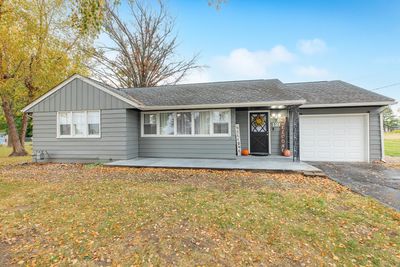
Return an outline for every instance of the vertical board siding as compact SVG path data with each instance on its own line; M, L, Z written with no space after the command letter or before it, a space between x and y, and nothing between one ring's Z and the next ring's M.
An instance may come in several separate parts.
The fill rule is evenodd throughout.
M36 105L31 108L28 112L48 112L65 111L84 110L117 109L124 109L133 108L133 107L117 98L79 79L75 79Z
M235 112L232 108L231 113L231 137L139 137L139 157L157 157L161 158L163 157L172 158L217 158L234 159L236 156L236 151L235 132L234 127L236 119L235 118Z
M339 114L362 113L369 113L369 151L370 161L379 160L381 159L381 142L380 119L380 107L357 107L351 108L323 108L303 109L299 110L301 115L309 115L332 114Z
M138 111L132 110L121 109L119 110L101 110L101 138L57 138L57 123L56 112L37 112L33 113L33 151L43 150L47 152L49 156L48 161L65 162L94 162L101 161L101 162L131 158L137 156L138 152Z
M249 149L249 124L248 126L249 118L249 110L238 110L236 112L236 123L239 124L240 130L242 149ZM271 117L269 118L270 128L271 132L270 133L271 137L270 139L271 145L271 149L270 153L273 155L281 155L280 149L279 132L279 127L272 127ZM281 116L286 116L287 112L284 110L270 110L270 117L272 113L281 114ZM250 110L251 111L258 111L256 110Z

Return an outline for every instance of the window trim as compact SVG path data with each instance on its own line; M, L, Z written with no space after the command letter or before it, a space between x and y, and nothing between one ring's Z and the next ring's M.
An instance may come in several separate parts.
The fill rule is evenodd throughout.
M195 110L171 110L155 111L151 111L141 112L141 137L157 137L168 138L185 137L183 138L192 137L196 138L199 137L231 137L232 127L232 109L197 109ZM203 112L205 111L210 112L210 134L195 134L193 112ZM228 126L228 134L214 134L212 112L218 111L221 112L228 111L229 115ZM177 134L177 127L176 114L182 112L191 112L191 135L181 135ZM160 113L174 113L174 135L160 135ZM157 118L157 134L144 134L144 114L156 114Z
M183 111L176 111L178 112L174 112L176 120L176 123L174 120L174 124L176 127L176 135L179 136L192 136L193 134L194 129L193 126L193 112L191 111L187 111L181 112ZM190 113L190 134L178 134L178 113Z
M94 138L96 139L101 138L101 111L99 110L75 110L73 111L57 111L56 113L57 127L57 133L56 138L59 139L88 139ZM85 117L86 125L85 135L73 135L74 130L73 129L73 117L72 117L74 112L83 112L85 113ZM71 134L69 135L60 135L60 130L59 113L70 113L71 115L71 122L70 126L71 130ZM99 134L97 135L89 135L88 122L88 112L98 112L99 116Z
M146 114L154 114L156 117L156 134L145 134L147 136L158 136L160 133L159 124L160 126L160 117L158 113L156 112L146 112ZM141 134L144 135L144 115L143 113L141 116ZM151 125L153 124L148 124Z
M213 134L213 127L212 112L213 110L195 110L196 111L192 111L192 124L193 135L196 136L209 136ZM193 117L193 113L197 113L204 112L208 112L209 114L209 121L210 119L209 126L209 134L196 134L195 131L195 118ZM229 135L230 133L230 127L229 129ZM230 121L231 123L231 119L230 117ZM218 135L220 135L219 133Z

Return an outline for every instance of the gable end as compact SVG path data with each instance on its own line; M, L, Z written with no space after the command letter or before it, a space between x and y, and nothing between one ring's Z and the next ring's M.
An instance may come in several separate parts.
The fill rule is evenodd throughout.
M24 112L49 112L62 111L85 110L116 109L138 108L138 104L133 101L118 94L107 88L102 86L91 80L78 75L74 75L50 91L33 102L22 110Z

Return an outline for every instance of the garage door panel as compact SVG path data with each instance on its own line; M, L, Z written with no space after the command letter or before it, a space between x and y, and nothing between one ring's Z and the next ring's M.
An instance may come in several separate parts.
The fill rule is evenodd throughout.
M319 159L321 161L325 161L330 159L330 153L326 152L317 152L315 155L315 157Z
M345 129L334 129L333 132L334 134L339 135L343 135L347 132L346 131Z
M320 129L316 131L316 135L319 136L330 136L330 134L329 130L325 129ZM320 127L322 126L317 126Z
M334 142L334 146L339 148L341 147L345 147L346 145L346 141L344 140L337 140L335 141Z
M367 124L365 115L341 115L336 115L307 116L307 115L300 116L300 156L302 160L317 161L367 161Z
M331 144L329 144L325 142L318 140L315 142L312 143L319 147L331 147ZM312 150L312 148L309 149Z
M363 134L363 130L361 129L348 129L348 134L352 137L359 137Z
M310 136L311 134L311 137L314 133L315 132L311 129L305 129L304 132L305 136Z
M312 141L307 141L309 142L305 141L303 142L305 147L305 150L303 151L307 151L307 147L310 152L311 151L314 151L310 148L308 148L309 147L313 147L314 145L314 141L310 140Z

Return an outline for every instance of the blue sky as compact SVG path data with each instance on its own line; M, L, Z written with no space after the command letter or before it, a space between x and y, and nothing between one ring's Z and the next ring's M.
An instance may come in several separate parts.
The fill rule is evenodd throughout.
M282 0L248 1L230 0L218 10L208 6L206 0L165 0L170 13L176 18L176 27L180 44L177 52L185 58L200 52L199 64L209 66L201 71L191 73L184 82L199 82L229 80L266 78L278 78L284 82L340 79L370 89L400 82L400 0L378 0L286 1ZM400 84L376 91L400 101Z

